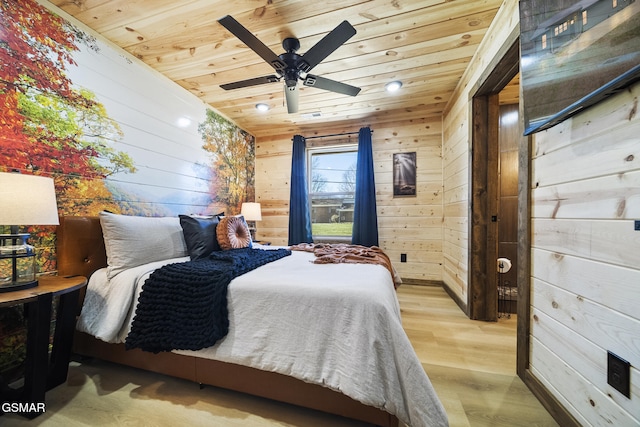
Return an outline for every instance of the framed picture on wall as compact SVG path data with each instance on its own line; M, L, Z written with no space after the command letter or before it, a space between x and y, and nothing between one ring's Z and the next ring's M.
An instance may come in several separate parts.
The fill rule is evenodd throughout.
M393 154L393 193L394 197L411 196L416 196L417 183L416 180L416 152L412 152L408 153L397 153Z

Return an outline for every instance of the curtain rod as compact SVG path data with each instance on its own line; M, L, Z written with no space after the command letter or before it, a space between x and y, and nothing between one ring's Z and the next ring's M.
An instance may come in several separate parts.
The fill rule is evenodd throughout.
M305 139L306 140L313 139L330 137L343 136L357 134L359 134L359 132L348 132L344 133L339 133L335 134L321 135L308 137L304 137ZM375 131L371 130L369 131L372 133Z

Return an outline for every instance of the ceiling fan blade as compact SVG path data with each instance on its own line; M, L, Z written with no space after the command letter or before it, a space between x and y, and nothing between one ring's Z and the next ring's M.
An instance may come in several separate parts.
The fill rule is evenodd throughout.
M289 114L298 112L299 104L299 92L297 86L293 86L289 87L283 84L284 88L287 108Z
M273 74L268 76L264 76L235 82L226 84L220 85L221 88L225 90L229 90L259 85L269 83L277 82L281 79Z
M303 55L298 67L301 71L308 72L343 44L356 33L355 29L349 22L345 20L324 37Z
M217 21L255 52L268 63L277 71L283 70L286 66L278 56L274 52L231 16L227 15Z
M361 88L353 86L318 76L307 74L307 75L303 82L305 86L313 87L325 90L347 95L352 96L356 96L360 92Z

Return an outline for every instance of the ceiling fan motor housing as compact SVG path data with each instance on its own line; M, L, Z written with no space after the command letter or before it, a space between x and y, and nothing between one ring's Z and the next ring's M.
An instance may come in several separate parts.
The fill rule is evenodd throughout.
M287 87L291 87L296 85L299 79L300 75L300 70L298 66L299 62L301 62L302 57L294 52L288 52L280 55L279 54L279 58L286 64L286 68L282 71L285 83ZM287 40L298 40L296 39L284 39ZM282 45L285 45L284 41Z

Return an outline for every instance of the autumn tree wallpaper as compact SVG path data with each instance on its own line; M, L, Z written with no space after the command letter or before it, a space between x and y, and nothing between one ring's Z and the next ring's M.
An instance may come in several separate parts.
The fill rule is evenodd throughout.
M242 201L254 201L255 142L253 137L218 114L187 91L153 72L143 64L76 24L32 0L0 0L0 171L48 176L54 178L59 215L96 215L103 210L132 215L157 216L175 216L182 213L239 213ZM41 273L55 272L55 227L27 227L25 231L31 233L30 243L36 247L38 268ZM0 314L0 374L22 352L9 329L21 322L21 316L13 310L2 310ZM0 224L0 232L8 232L7 225Z

